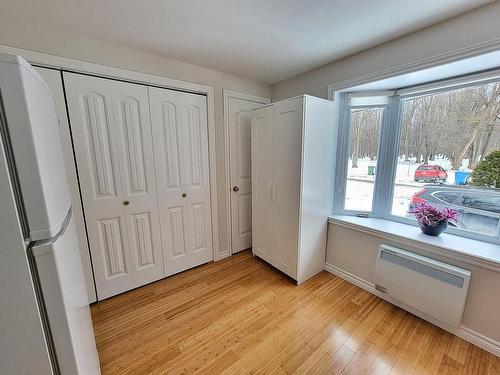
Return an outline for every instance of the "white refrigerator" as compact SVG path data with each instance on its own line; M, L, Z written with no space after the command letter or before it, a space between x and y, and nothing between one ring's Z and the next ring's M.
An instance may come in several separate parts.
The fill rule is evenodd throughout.
M63 374L99 374L100 370L74 222L72 216L70 196L65 173L63 156L59 136L59 124L51 91L46 84L29 63L17 56L0 53L0 374L28 375Z

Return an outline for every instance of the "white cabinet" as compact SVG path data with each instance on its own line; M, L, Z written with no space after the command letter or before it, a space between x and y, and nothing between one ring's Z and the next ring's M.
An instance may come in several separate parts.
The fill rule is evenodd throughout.
M301 96L272 104L253 111L251 135L252 167L252 207L253 253L271 264L300 283L306 280L324 269L327 225L328 216L331 212L332 196L334 129L334 113L333 102L309 96Z

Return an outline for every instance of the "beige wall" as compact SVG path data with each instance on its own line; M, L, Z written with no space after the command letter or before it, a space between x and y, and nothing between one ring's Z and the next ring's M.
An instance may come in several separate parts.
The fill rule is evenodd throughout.
M272 90L272 99L275 101L301 94L307 94L327 98L327 85L337 83L349 79L402 66L436 56L500 39L500 1L492 4L482 7L442 23L354 55L273 85Z
M224 188L225 176L225 163L224 152L225 144L223 134L223 97L222 90L227 89L249 94L266 97L270 97L270 86L259 82L194 65L165 58L142 51L129 48L84 35L75 34L38 24L27 25L12 19L2 19L0 13L0 44L104 65L180 80L201 84L213 87L215 92L216 153L217 166L219 221L219 248L223 251L228 248L227 218L226 197L228 190Z
M278 83L272 86L272 100L275 101L301 94L307 94L327 98L328 92L328 85L399 67L486 43L500 40L500 2L496 2L445 22L362 52ZM469 293L463 319L463 326L492 339L500 343L500 297L500 273L484 268L443 259L447 262L471 270L472 276ZM327 262L369 283L373 283L376 257L378 246L383 242L398 246L397 242L385 241L379 237L335 225L329 223L327 254ZM404 247L414 252L429 256L421 249Z
M375 263L379 245L384 243L451 264L471 271L471 278L468 295L462 322L462 326L474 331L500 343L500 273L477 265L472 265L438 256L432 255L417 247L411 247L377 236L329 223L326 262L373 285L374 281Z

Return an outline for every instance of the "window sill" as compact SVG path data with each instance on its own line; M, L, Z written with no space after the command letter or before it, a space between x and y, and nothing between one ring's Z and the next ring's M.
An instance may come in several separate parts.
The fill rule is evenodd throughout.
M384 219L376 218L363 218L354 216L338 215L333 215L329 217L329 222L338 225L351 229L357 230L401 243L406 245L420 248L436 254L468 263L473 264L477 264L496 271L500 271L500 245L444 233L436 237L423 234L418 227Z

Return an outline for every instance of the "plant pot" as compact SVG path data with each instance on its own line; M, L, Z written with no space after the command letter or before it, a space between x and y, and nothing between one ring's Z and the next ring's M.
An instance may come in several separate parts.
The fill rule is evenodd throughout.
M428 226L423 224L419 224L421 230L424 234L432 236L439 236L447 227L448 223L447 219L439 222L436 226Z

